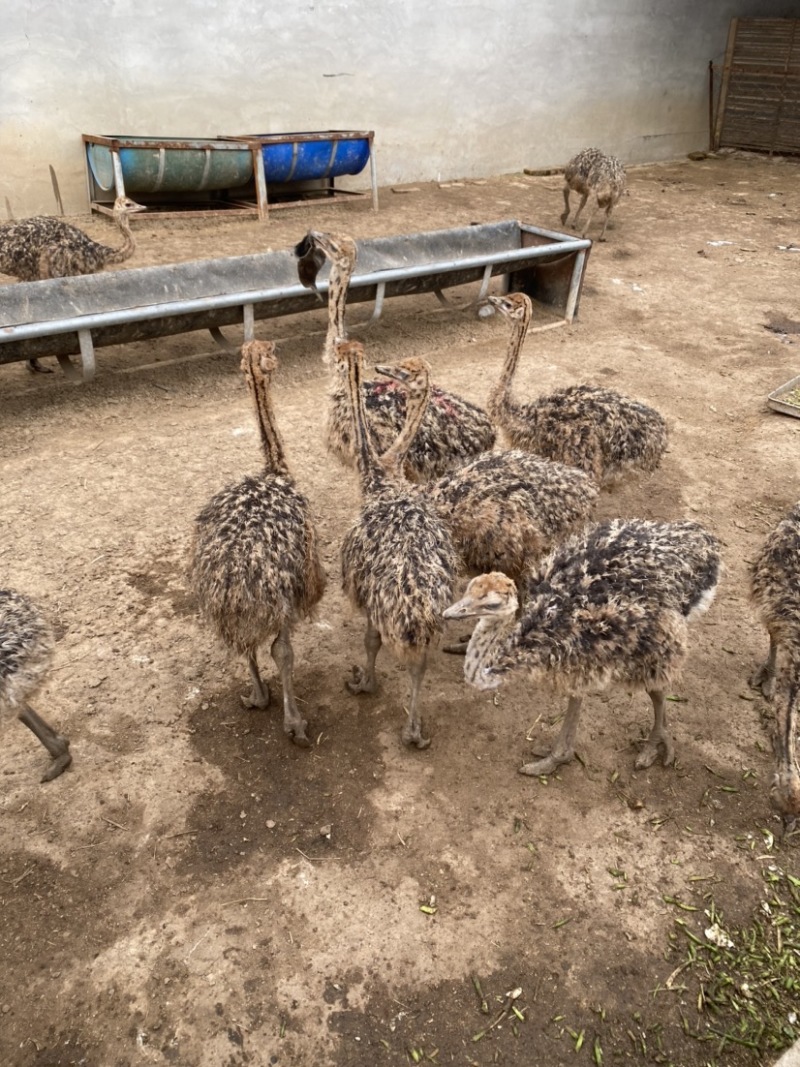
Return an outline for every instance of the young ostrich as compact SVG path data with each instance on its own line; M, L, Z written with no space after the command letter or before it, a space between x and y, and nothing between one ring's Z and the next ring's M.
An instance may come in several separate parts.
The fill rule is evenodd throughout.
M84 231L53 216L37 216L17 221L0 224L0 273L11 275L22 281L33 281L88 274L101 271L108 265L122 263L133 255L136 247L129 220L129 215L147 209L127 197L119 197L115 200L112 218L123 234L123 244L116 248L94 241ZM37 359L31 359L26 364L30 370L47 373L52 371L39 363Z
M254 403L265 460L264 471L221 489L196 518L188 576L203 613L228 647L247 657L253 685L252 697L241 699L246 707L267 708L270 691L259 675L257 648L271 639L271 652L283 685L284 729L297 745L308 746L307 725L297 708L293 690L291 631L300 617L309 617L324 592L325 580L307 499L296 487L285 460L283 445L274 420L270 392L271 380L277 366L273 342L249 341L242 348L242 368Z
M58 734L27 702L36 689L51 663L53 648L53 634L37 608L29 598L10 590L0 590L0 710L16 710L18 719L31 730L45 747L54 761L41 778L41 782L51 781L60 775L72 762L68 739Z
M409 477L416 481L437 477L492 447L495 440L495 429L485 411L459 396L434 385L429 407L407 457L406 468ZM299 275L302 282L313 289L319 260L314 253L323 253L331 262L328 296L329 321L322 361L328 363L336 340L346 338L344 319L347 291L356 261L356 242L344 235L310 231L295 249L299 259ZM393 382L368 380L363 382L368 431L377 453L383 453L394 441L405 423L405 392ZM326 435L328 449L348 467L357 463L346 385L337 374L332 383Z
M363 366L363 346L356 342L338 342L334 349L339 372L347 375L355 445L364 501L359 519L344 538L341 551L343 588L354 606L366 614L366 668L354 668L348 687L352 693L372 692L376 689L375 660L383 643L409 671L411 687L407 720L401 736L404 743L423 749L431 743L423 735L420 713L420 692L427 664L427 651L443 629L442 612L451 599L458 560L447 529L425 497L391 478L376 457L367 433L365 408L361 377Z
M636 769L650 767L661 752L665 766L674 762L674 746L667 728L664 691L687 652L689 619L707 609L713 598L721 567L718 541L695 522L658 523L641 520L616 520L599 524L559 545L532 573L525 590L519 617L517 591L508 577L497 573L478 576L470 582L463 598L445 612L445 618L478 618L465 660L465 679L478 689L495 689L509 671L522 670L534 681L545 680L568 694L568 707L560 735L548 756L520 768L525 775L549 774L574 758L576 733L584 692L616 682L646 690L654 707L654 725L635 762Z
M770 700L774 695L779 656L781 660L780 672L786 693L776 707L776 728L774 736L776 763L771 789L771 801L781 815L787 830L794 829L800 813L800 773L795 756L797 703L800 690L800 501L769 535L751 570L751 595L760 618L769 633L770 642L768 659L750 680Z
M505 361L499 380L490 395L488 407L493 420L504 432L513 447L531 451L550 459L584 470L600 485L606 485L633 470L652 472L659 466L668 441L666 422L659 412L643 403L609 389L583 384L562 388L526 403L517 403L512 394L512 383L532 313L531 300L525 293L513 293L503 297L489 296L488 301L511 321L512 328Z
M599 491L590 477L580 470L518 450L485 453L437 479L418 487L447 525L465 571L470 575L499 570L517 582L528 567L588 516ZM375 366L378 374L398 382L407 394L407 423L380 461L399 477L404 467L405 457L430 399L430 368L426 361L414 356L394 366Z
M626 177L623 165L616 157L607 155L595 148L587 148L578 153L565 167L563 194L566 208L561 217L561 223L566 224L570 210L570 191L576 191L582 198L572 224L573 229L578 229L578 219L590 195L595 196L596 204L591 210L580 236L585 237L595 211L598 207L605 210L603 226L598 239L604 242L606 228L613 208L624 194L626 187Z

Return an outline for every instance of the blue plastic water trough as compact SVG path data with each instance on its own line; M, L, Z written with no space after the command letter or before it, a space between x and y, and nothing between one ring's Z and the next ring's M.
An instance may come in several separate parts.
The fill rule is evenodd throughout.
M255 139L261 142L266 182L284 182L314 180L359 174L366 166L370 157L370 143L367 137L345 140L338 139L308 140L291 139L285 142L276 142L268 135L255 135ZM305 135L285 134L286 138L297 138Z

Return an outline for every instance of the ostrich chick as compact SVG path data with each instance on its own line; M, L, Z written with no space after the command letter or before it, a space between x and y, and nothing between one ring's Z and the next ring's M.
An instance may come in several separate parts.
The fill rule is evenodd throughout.
M497 433L485 410L455 394L433 385L430 404L406 460L407 475L417 482L439 476L492 447ZM300 280L309 287L316 288L317 253L322 252L331 262L328 293L328 327L323 353L323 362L330 363L334 345L338 339L346 339L345 310L348 289L356 261L356 243L346 235L310 231L294 250L299 257L298 269ZM392 381L367 380L362 383L368 431L377 453L384 453L394 441L405 422L405 392ZM333 375L326 433L326 446L345 466L356 466L357 462L346 384L339 375Z
M242 368L254 403L265 460L264 471L220 490L196 518L188 576L203 613L228 647L247 657L253 685L252 698L242 698L246 707L267 708L270 694L259 673L257 649L271 639L271 653L279 671L283 687L284 729L297 745L308 746L307 725L297 708L293 690L291 631L300 617L309 617L323 594L325 581L308 501L295 485L284 457L283 445L274 420L270 392L271 380L277 366L273 342L249 341L242 348Z
M11 275L24 282L88 274L101 271L107 266L124 262L134 254L136 245L130 226L129 215L147 209L125 196L115 199L112 218L123 235L123 244L116 248L94 241L84 231L53 216L37 216L17 221L0 224L0 273ZM37 359L31 359L26 364L30 370L47 373L52 371L39 363Z
M431 502L450 531L465 572L472 575L488 571L501 571L517 582L530 565L587 518L599 491L591 478L582 471L518 450L486 453L417 489ZM428 405L431 391L429 366L424 359L412 357L394 366L376 366L378 374L398 382L407 393L407 423L380 461L399 476L404 468L405 459Z
M399 662L406 667L412 680L407 722L402 733L403 742L421 749L431 744L423 735L420 711L420 692L427 664L428 649L443 630L442 613L452 598L457 559L449 533L429 502L403 483L393 480L376 457L367 433L361 377L363 362L363 346L356 342L338 342L334 350L340 374L347 376L353 433L364 500L360 516L343 540L341 553L343 588L351 602L367 616L365 647L367 656L365 669L355 668L348 686L352 693L372 692L376 689L375 661L382 644L386 644Z
M506 357L500 378L490 395L488 407L493 420L503 431L513 447L534 452L545 457L586 471L600 485L608 485L631 471L653 472L659 466L668 441L666 422L661 414L646 404L609 389L583 384L563 388L522 404L513 397L512 384L532 313L531 299L523 292L501 297L489 296L489 303L509 319L512 327Z
M550 754L521 768L521 773L535 776L553 773L559 765L572 761L583 693L615 682L647 690L654 708L654 725L636 760L637 770L653 765L660 751L665 766L674 762L674 746L667 728L664 690L687 653L689 619L707 609L713 598L721 568L717 539L693 522L658 523L641 520L617 520L596 525L562 543L532 572L519 607L515 585L502 574L481 575L470 582L463 598L444 613L446 618L478 618L464 661L466 682L480 689L495 689L510 671L524 671L532 681L545 680L568 693L568 707L560 735Z
M800 774L795 755L797 703L800 690L800 503L797 503L768 537L751 570L751 595L760 618L768 632L770 641L768 658L750 681L770 700L775 694L777 674L781 680L781 699L777 702L774 742L776 760L770 796L773 805L781 815L787 829L794 829L800 813Z
M18 719L31 730L45 747L54 761L41 778L41 782L51 781L60 775L72 762L68 740L57 733L27 702L39 685L52 660L53 634L37 608L29 598L10 590L0 590L0 710L16 710Z
M604 209L605 215L602 230L598 239L604 242L606 229L613 208L624 194L626 187L626 177L623 165L616 157L607 155L596 148L585 148L570 161L565 168L563 194L566 208L561 217L561 223L566 224L570 210L570 191L576 191L582 198L572 224L573 229L578 229L578 219L590 196L595 196L596 204L590 211L580 236L585 237L595 211L599 208Z

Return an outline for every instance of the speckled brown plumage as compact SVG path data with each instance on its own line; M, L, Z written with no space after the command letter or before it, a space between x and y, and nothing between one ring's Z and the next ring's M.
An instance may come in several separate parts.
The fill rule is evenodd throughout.
M465 572L501 571L516 581L532 563L587 518L599 491L591 478L582 471L518 450L485 453L452 472L418 487L448 526ZM403 430L381 459L393 470L401 474L407 454L430 398L429 364L424 360L414 356L394 366L377 366L378 373L398 382L407 394L407 420Z
M800 691L800 502L798 502L769 535L751 570L751 595L759 617L767 629L770 641L768 659L751 680L769 700L775 697L776 677L781 681L780 699L776 699L776 724L774 743L776 760L771 790L771 801L784 819L787 828L793 828L800 816L800 776L796 756L796 727L798 695Z
M359 518L344 538L341 551L343 588L352 603L367 616L365 669L356 668L349 686L352 692L373 692L376 687L375 658L383 643L409 671L411 686L408 719L402 734L403 742L425 748L430 742L423 737L420 713L420 690L426 667L428 650L442 632L442 612L451 599L457 559L448 531L429 502L402 483L389 476L377 460L366 432L363 395L361 384L363 346L355 342L341 342L336 345L336 359L346 370L359 470L364 500Z
M434 386L426 415L407 457L407 475L414 480L423 480L439 476L492 447L496 436L495 428L486 412L478 406L455 394ZM344 314L347 290L356 260L356 243L345 235L310 231L295 249L300 258L299 272L307 285L314 270L314 250L321 250L331 261L328 297L329 321L322 361L329 362L334 340L346 338ZM392 444L405 423L405 393L394 382L367 380L362 383L368 429L376 451L381 454ZM339 375L334 375L331 387L326 433L326 447L346 466L355 466L356 456L346 384Z
M95 241L82 230L53 216L37 216L17 221L0 224L0 272L11 275L22 281L33 281L94 273L103 270L106 266L123 262L133 255L136 247L129 221L129 214L146 209L125 196L115 200L113 218L123 235L123 244L118 247L111 247Z
M114 203L113 218L123 235L123 244L117 248L104 245L93 240L82 230L53 216L37 216L17 221L0 224L0 272L26 282L96 273L109 265L123 262L132 256L135 250L135 243L128 219L129 215L146 209L127 197L118 197ZM49 369L34 358L25 362L30 371L49 373Z
M604 242L606 229L613 208L624 194L626 187L626 175L622 163L615 157L606 154L596 148L586 148L570 160L565 169L563 193L566 208L561 217L561 223L566 224L570 209L570 191L576 191L582 199L573 219L572 228L577 230L579 217L591 195L595 198L595 204L590 211L581 235L585 237L595 211L599 208L605 212L602 230L598 239Z
M694 522L659 523L640 520L616 520L595 525L563 542L534 569L524 586L519 617L514 588L503 575L484 575L472 580L463 598L444 613L447 618L479 618L467 654L464 677L477 688L494 689L510 671L523 671L535 682L544 681L569 694L569 705L561 734L550 756L521 768L524 774L547 774L573 758L582 694L615 683L645 689L651 697L656 722L636 762L638 768L651 766L661 749L665 765L674 761L674 749L666 723L664 687L670 682L688 652L688 621L711 604L721 570L718 540Z
M522 292L502 297L489 297L490 303L510 320L512 329L502 373L490 395L488 407L491 415L513 447L534 452L542 456L586 471L601 485L606 485L632 471L652 472L659 466L668 441L666 422L659 412L644 403L609 389L582 384L563 388L522 404L512 396L512 383L532 312L531 300Z
M68 740L54 731L28 704L28 700L35 692L51 664L54 644L52 632L42 613L31 599L12 590L0 589L0 711L11 710L34 733L54 760L40 781L45 782L58 777L72 762Z
M326 578L318 555L317 538L306 497L297 488L286 463L271 404L270 385L277 363L272 342L250 341L243 346L242 367L254 402L266 465L261 472L221 489L196 518L188 576L203 613L229 648L248 657L254 693L245 706L266 707L270 697L258 671L257 648L271 640L271 653L281 675L284 700L284 729L297 744L307 745L306 723L299 714L293 693L291 631L298 620L310 615L323 594Z

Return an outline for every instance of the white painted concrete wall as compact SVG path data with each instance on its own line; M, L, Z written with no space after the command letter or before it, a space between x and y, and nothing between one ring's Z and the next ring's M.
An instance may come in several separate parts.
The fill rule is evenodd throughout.
M54 166L67 214L88 210L81 133L203 137L223 133L340 129L375 129L379 184L481 176L563 164L576 150L593 143L631 163L673 158L708 144L707 63L722 58L731 16L796 16L793 0L433 0L237 0L229 4L212 0L6 0L0 22L0 217L6 217L5 197L15 217L56 210L48 165ZM368 170L354 184L368 188Z

